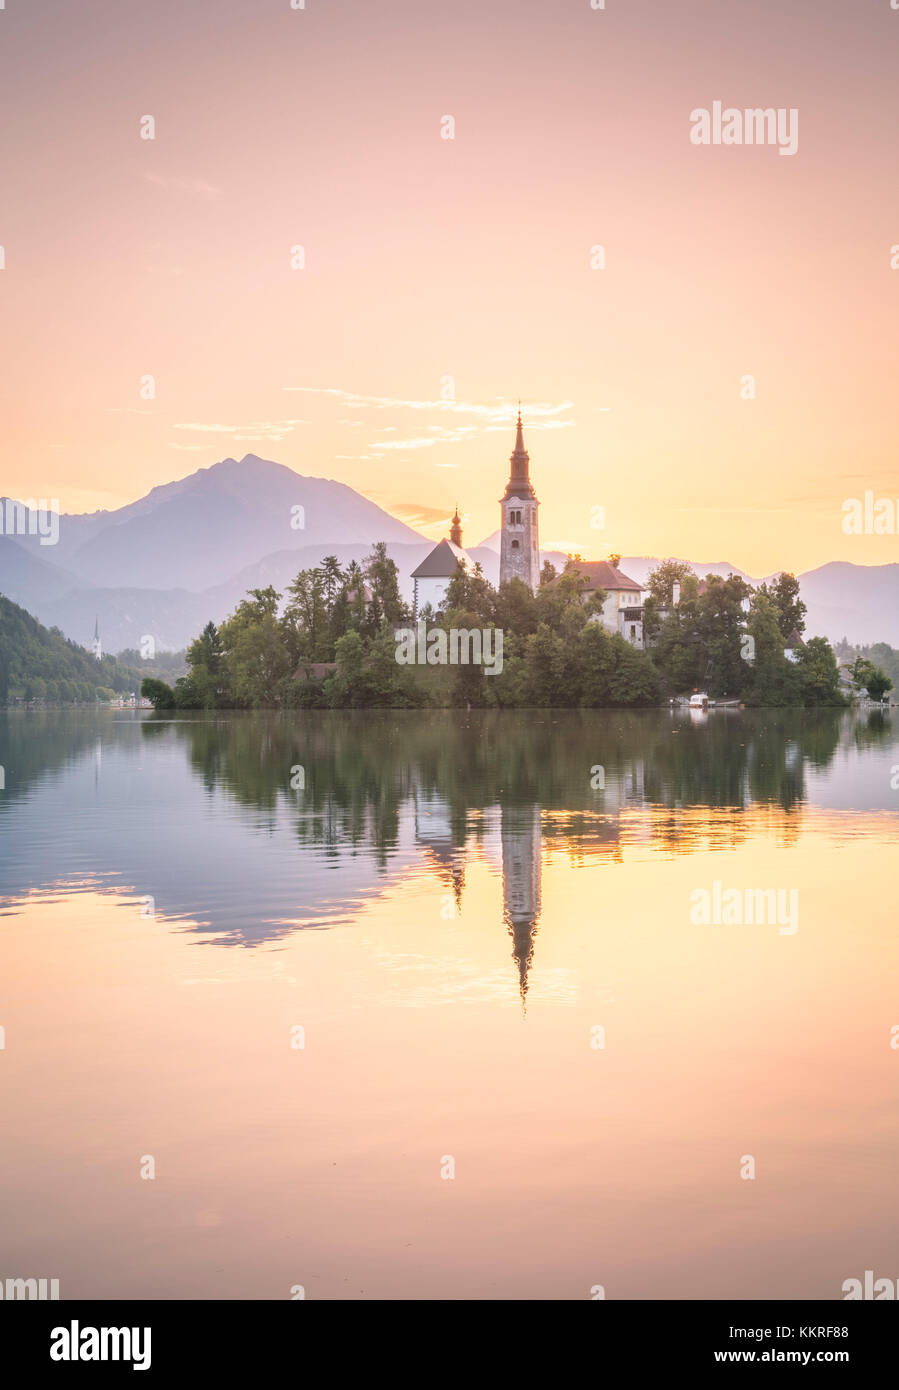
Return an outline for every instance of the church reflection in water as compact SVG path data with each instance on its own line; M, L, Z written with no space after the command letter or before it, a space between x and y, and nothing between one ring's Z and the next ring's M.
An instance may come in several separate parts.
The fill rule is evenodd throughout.
M541 910L542 832L540 806L531 802L486 809L477 839L484 856L502 871L502 917L512 941L512 958L517 969L520 998L525 1003ZM461 837L455 834L449 805L441 797L418 788L415 795L415 821L416 841L426 851L429 862L440 880L451 893L455 909L461 910L465 879L465 866L472 847L463 829Z
M538 805L502 807L501 816L501 840L504 919L513 942L512 955L518 970L521 1001L525 1002L528 989L528 972L532 964L541 908L541 869L542 847L541 811Z

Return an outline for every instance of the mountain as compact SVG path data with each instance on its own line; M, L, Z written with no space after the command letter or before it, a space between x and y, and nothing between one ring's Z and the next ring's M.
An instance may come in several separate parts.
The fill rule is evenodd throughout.
M369 545L373 538L398 543L421 542L424 538L346 485L333 480L299 475L283 465L247 454L240 462L230 458L175 482L154 488L147 496L116 511L79 516L60 515L58 545L40 548L38 537L17 538L25 550L65 567L85 586L104 588L181 589L200 591L222 583L240 569L279 549L295 550L337 542Z
M807 630L824 635L835 642L846 636L854 644L863 645L884 642L899 648L899 564L860 567L847 562L831 562L799 576L801 595L808 607Z
M54 547L38 547L33 551L21 543L23 539L0 534L0 592L15 602L30 610L38 603L54 599L71 590L78 582L75 576L50 560L49 556Z

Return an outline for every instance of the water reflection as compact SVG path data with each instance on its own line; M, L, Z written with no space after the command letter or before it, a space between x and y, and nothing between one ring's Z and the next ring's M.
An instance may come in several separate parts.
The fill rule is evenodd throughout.
M482 858L502 880L501 911L524 1003L540 925L542 864L547 852L562 851L574 867L591 862L620 863L625 852L672 856L735 847L760 834L781 848L795 845L808 810L833 805L894 811L889 772L897 741L892 720L880 713L777 711L704 714L699 721L671 711L632 713L556 711L385 713L363 714L149 716L7 712L0 726L0 759L7 773L0 815L5 850L0 886L10 912L25 894L61 883L75 887L98 883L152 898L157 914L207 938L234 945L257 945L305 929L352 921L362 902L425 874L441 898L434 911L462 910L467 867Z
M847 1275L889 1268L896 1249L895 986L899 957L888 874L895 856L898 748L890 718L769 712L706 717L529 711L512 714L166 718L8 714L1 722L0 974L4 981L4 1120L18 1141L0 1152L7 1271L52 1270L67 1297L285 1297L298 1281L316 1298L586 1298L597 1281L615 1298L838 1297ZM696 926L687 915L692 889L715 882L780 886L802 895L802 929L787 937L774 926ZM158 1154L161 1183L138 1181L138 1158ZM760 1181L741 1181L740 1156L758 1155ZM443 1154L457 1156L458 1181L441 1181ZM297 1023L305 1028L306 1050L287 1044ZM155 900L155 919L140 916L143 896ZM608 1046L591 1047L598 1023Z

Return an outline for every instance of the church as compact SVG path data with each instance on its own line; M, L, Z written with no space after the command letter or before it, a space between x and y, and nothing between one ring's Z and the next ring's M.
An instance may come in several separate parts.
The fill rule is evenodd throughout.
M501 500L499 586L517 577L535 594L539 585L541 564L540 560L538 514L539 504L530 475L530 459L524 441L521 413L519 408L514 449L511 455L509 480ZM622 634L633 646L643 648L643 593L640 585L617 569L619 556L612 556L609 561L577 561L577 567L587 578L586 595L601 587L606 596L598 619L609 632ZM462 546L461 520L457 506L451 523L449 539L442 539L412 574L414 586L414 618L418 618L428 604L434 614L444 603L449 583L460 561L470 572L475 564Z
M422 611L429 605L434 613L443 605L450 580L460 562L468 571L474 571L474 563L462 547L461 520L457 506L451 522L449 539L441 540L412 574L414 588L413 605L413 615L416 620Z

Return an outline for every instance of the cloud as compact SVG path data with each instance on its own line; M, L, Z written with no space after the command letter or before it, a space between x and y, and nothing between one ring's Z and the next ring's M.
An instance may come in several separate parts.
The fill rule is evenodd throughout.
M570 428L575 426L575 422L567 420L548 419L544 420L523 421L529 433L537 431ZM492 424L484 427L484 433L491 432L500 432L505 433L508 429L508 424Z
M347 403L351 408L383 410L405 409L467 415L497 422L515 420L518 409L517 402L499 400L494 404L488 404L458 400L434 399L419 400L366 395L341 389L306 386L283 386L283 390L337 398ZM527 422L537 419L556 416L573 409L573 402L567 401L559 403L541 402L528 403L521 406L522 417Z
M201 179L165 176L153 173L146 173L142 176L147 182L164 189L190 193L196 195L210 198L218 196L222 193L221 189Z
M451 519L444 509L416 503L389 504L388 509L392 515L414 528L419 527L448 527Z
M519 409L518 403L497 398L489 403L450 399L419 399L384 397L348 391L341 388L289 385L282 390L334 398L354 410L435 412L440 415L455 417L474 417L474 423L464 423L457 418L452 424L427 423L427 434L408 434L396 440L378 437L369 444L373 457L380 457L379 451L387 450L407 452L433 448L437 445L466 442L478 434L490 432L507 432L512 429ZM528 430L572 428L576 422L557 418L574 408L572 401L555 402L533 402L521 405L521 415ZM379 435L397 432L399 427L394 424L376 426ZM360 422L341 418L339 424L359 428ZM444 467L456 465L439 464Z
M297 425L309 423L301 419L289 419L281 421L267 421L255 422L245 425L236 425L215 423L185 422L174 423L173 429L214 434L230 435L236 440L254 442L279 441L292 432Z
M433 437L421 437L404 440L390 441L375 441L374 447L381 449L411 450L431 447L437 444L450 441Z

